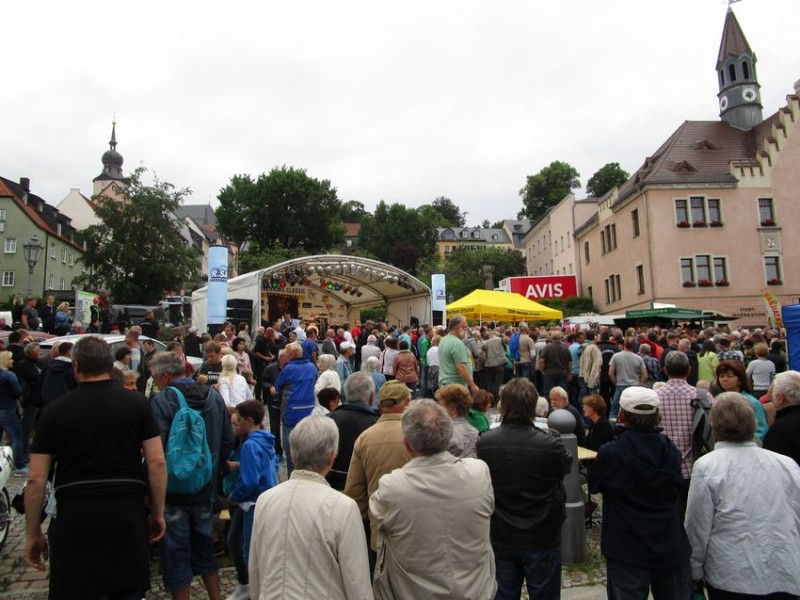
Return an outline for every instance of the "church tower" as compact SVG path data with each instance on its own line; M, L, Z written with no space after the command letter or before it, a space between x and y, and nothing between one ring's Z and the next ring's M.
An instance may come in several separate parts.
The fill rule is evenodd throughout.
M746 131L763 121L759 82L756 75L756 59L732 10L729 5L726 16L716 68L718 73L719 93L718 93L720 116L723 121L736 128Z
M94 178L93 195L99 195L113 183L124 184L125 180L122 169L123 161L123 156L116 151L116 139L115 128L116 122L112 121L112 130L109 150L102 155L103 170L101 174Z

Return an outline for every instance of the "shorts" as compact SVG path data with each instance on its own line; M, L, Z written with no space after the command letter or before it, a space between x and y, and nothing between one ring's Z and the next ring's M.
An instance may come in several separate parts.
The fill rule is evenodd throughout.
M202 576L216 572L218 568L213 537L214 522L211 502L197 505L183 506L166 505L165 510L166 532L160 543L163 582L167 591L171 592L190 585L194 576Z

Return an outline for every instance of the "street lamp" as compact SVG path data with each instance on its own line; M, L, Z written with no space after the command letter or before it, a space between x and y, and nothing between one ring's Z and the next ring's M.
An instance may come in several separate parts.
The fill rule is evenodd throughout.
M23 246L24 252L24 257L29 267L27 285L27 297L33 297L32 278L35 267L39 261L43 247L41 243L35 235Z

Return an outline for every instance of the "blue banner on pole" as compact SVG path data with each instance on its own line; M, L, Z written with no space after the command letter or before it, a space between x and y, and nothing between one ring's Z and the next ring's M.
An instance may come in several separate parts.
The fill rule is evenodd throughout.
M227 291L228 269L228 249L224 246L210 246L208 253L208 283L207 306L207 324L216 325L224 323L227 317Z

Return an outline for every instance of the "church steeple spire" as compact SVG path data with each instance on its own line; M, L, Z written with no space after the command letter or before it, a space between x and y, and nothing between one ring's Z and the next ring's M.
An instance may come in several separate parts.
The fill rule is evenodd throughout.
M726 15L716 68L718 75L719 90L718 95L721 119L732 126L744 130L749 130L763 120L760 98L760 88L756 74L756 58L732 10L729 5Z
M109 142L109 150L102 155L103 171L94 181L108 181L110 180L121 181L125 179L122 171L123 159L122 155L116 151L117 142L116 139L116 122L114 119L112 126L111 138Z

